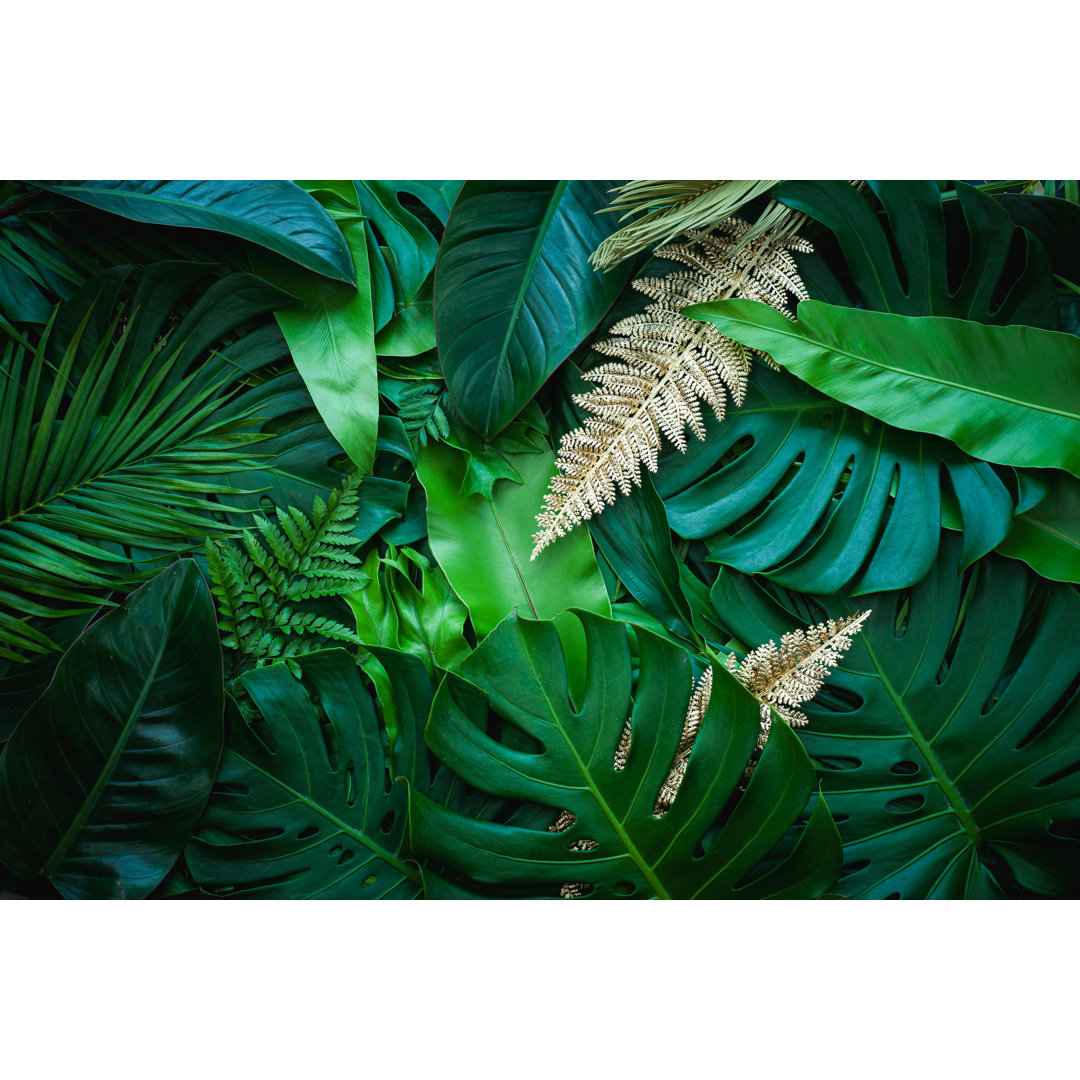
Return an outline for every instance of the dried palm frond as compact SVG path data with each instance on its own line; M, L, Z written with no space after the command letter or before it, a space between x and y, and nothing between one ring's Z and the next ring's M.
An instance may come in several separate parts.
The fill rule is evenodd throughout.
M616 359L585 374L598 388L572 399L591 414L583 426L566 434L561 441L555 474L540 513L532 558L553 541L615 501L617 487L624 495L641 482L640 465L656 472L661 432L680 450L686 450L686 426L701 440L706 436L699 402L705 401L722 420L728 389L738 405L744 399L752 356L764 356L724 336L711 324L697 322L679 314L687 304L713 301L734 296L766 302L789 316L788 293L799 299L808 298L791 252L813 250L804 240L768 233L746 247L737 247L750 228L746 222L730 218L708 235L657 248L658 256L682 263L689 269L633 282L634 288L655 300L643 312L615 323L608 338L593 347L597 352Z
M590 257L590 262L599 269L609 270L623 260L651 246L666 243L680 234L695 231L704 234L737 213L749 202L767 192L779 182L774 180L663 180L659 181L632 181L614 190L618 194L602 212L621 212L620 222L638 218L606 239ZM771 200L758 219L739 242L742 247L766 232L787 234L797 228L803 218L797 212Z
M771 722L771 708L792 727L805 726L808 718L796 707L812 699L871 613L867 610L836 621L830 620L804 630L797 630L783 635L779 647L771 640L749 653L740 665L733 655L729 655L726 666L761 702L761 729L757 749L763 748L767 740Z

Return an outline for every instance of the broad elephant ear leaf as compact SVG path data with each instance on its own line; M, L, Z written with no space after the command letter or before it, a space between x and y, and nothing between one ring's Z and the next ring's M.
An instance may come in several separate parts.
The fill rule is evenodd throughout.
M630 272L629 262L605 275L588 264L589 255L614 228L610 215L596 215L605 205L610 182L565 181L468 182L461 191L448 220L437 264L434 289L434 323L443 370L453 403L470 427L489 439L512 422L552 373L596 325L618 295Z
M957 200L947 205L933 181L867 181L869 192L860 192L845 181L787 181L772 190L775 199L827 227L834 235L840 251L827 257L818 242L819 253L799 260L801 273L811 295L831 303L909 315L933 315L973 320L989 324L1022 324L1057 330L1059 317L1053 275L1045 249L1035 237L1019 229L993 197L961 182L956 183Z
M1071 586L1040 584L1019 562L990 555L962 575L959 571L959 540L948 536L932 571L914 588L861 599L875 613L815 701L805 708L810 724L799 735L818 767L822 793L836 817L844 843L844 871L835 891L857 898L991 898L1032 893L1053 897L1075 896L1080 884L1080 848L1076 828L1080 813L1080 657L1073 643L1080 618L1080 597ZM779 636L809 618L793 597L769 596L749 578L724 570L712 590L717 611L737 636L751 645ZM832 616L851 614L852 607L827 597L816 599Z
M218 231L255 243L323 275L351 284L355 281L351 259L340 232L327 212L294 182L279 180L181 181L74 181L58 183L34 182L35 186L138 222Z
M191 833L207 800L222 747L223 685L222 659L210 595L193 561L181 560L130 595L122 607L96 621L66 652L48 689L21 720L0 760L0 856L19 877L46 875L66 899L143 898L167 875Z
M380 649L377 653L394 689L395 710L400 720L393 761L385 748L371 695L363 683L354 658L340 648L306 654L294 661L302 674L299 679L282 663L252 671L239 680L239 697L229 703L225 749L210 801L184 856L193 877L208 895L242 899L412 899L421 895L420 876L406 849L407 789L393 778L402 774L423 790L427 785L427 756L415 745L431 695L428 677L419 659Z
M690 658L684 651L644 630L636 630L640 672L635 687L628 627L581 611L588 663L584 693L571 699L563 647L555 624L509 617L440 686L424 736L433 753L468 784L491 794L546 807L547 814L530 828L457 813L416 791L410 794L410 823L414 851L438 859L481 884L522 887L536 896L555 895L566 882L588 886L592 897L726 898L815 897L831 887L838 867L839 841L821 799L794 846L765 867L761 865L797 823L811 793L813 770L792 731L779 724L744 794L737 791L759 732L758 704L725 670L715 670L712 696L675 803L659 818L652 811L679 744L692 684ZM621 771L614 760L627 718L632 728L629 755ZM576 819L568 831L548 831L565 809Z

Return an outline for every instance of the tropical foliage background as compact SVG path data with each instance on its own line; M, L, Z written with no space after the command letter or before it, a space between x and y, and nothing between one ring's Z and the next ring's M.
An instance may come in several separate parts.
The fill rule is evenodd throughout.
M0 889L52 898L1059 898L1080 896L1080 214L1076 181L562 181L8 181L0 194ZM551 477L569 473L564 439L604 407L652 392L703 341L734 359L723 418L701 414L689 389L665 399L632 467L578 523L532 556ZM749 653L798 629L871 611L795 728L737 676ZM745 268L738 289L682 296L667 316L648 314L651 284L686 272L670 245L693 230L732 240L722 256ZM747 297L747 280L785 240L802 288L775 302ZM589 380L613 355L633 371ZM657 807L677 761L677 795Z

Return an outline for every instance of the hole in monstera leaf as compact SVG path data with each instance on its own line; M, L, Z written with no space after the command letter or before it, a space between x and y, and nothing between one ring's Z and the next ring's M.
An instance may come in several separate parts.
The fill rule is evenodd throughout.
M904 595L897 608L894 620L894 638L899 641L904 637L907 631L910 613L910 596Z
M864 859L851 862L842 866L840 876L842 878L849 876L862 870L870 865L870 859Z
M842 813L833 813L833 819L835 823L840 824L846 822L850 819L850 815Z
M912 813L920 809L925 803L925 797L917 794L897 798L889 801L885 805L885 809L890 812L900 814L905 814Z
M351 861L355 857L356 853L351 849L347 849L342 852L337 861L338 866L344 865Z
M355 768L351 764L345 768L345 795L348 806L354 805L357 797L357 788L355 776Z
M247 785L240 783L221 782L214 785L214 795L236 795L245 796L250 793L250 789Z
M798 475L805 458L805 453L800 452L768 495L747 512L737 519L727 530L730 535L735 535L756 520L767 510L771 503L781 496L789 485L793 483Z
M367 888L375 884L377 878L375 874L370 874L361 881L361 888Z
M1052 823L1048 830L1050 834L1061 838L1073 840L1080 840L1080 818L1066 821Z
M1016 745L1016 750L1021 750L1049 729L1060 719L1064 716L1080 693L1080 677L1071 682L1067 689L1055 703L1032 727Z
M343 845L335 844L329 850L328 855L333 856L343 850Z
M814 703L834 714L852 713L862 708L865 700L855 691L833 684L828 683L814 696Z
M824 414L819 422L819 427L823 430L825 430L831 426L833 418L833 412L829 411Z
M726 467L736 461L750 451L754 444L755 440L753 436L747 435L739 438L724 452L717 465L717 471Z
M1080 773L1080 761L1076 761L1071 764L1059 770L1042 780L1038 781L1035 785L1036 788L1043 788L1053 785L1070 776Z
M384 793L389 794L393 787L393 778L388 762L384 767ZM432 769L432 773L436 770Z
M706 850L700 839L695 845L692 854L692 858L697 859L705 858Z
M389 811L383 818L380 826L381 830L385 835L391 832L394 826L396 819L396 811Z
M915 762L905 760L894 763L891 767L891 772L898 775L912 775L917 774L920 770L920 766Z
M898 892L887 895L884 899L889 900L900 900L902 895Z
M811 759L818 769L833 771L843 771L856 769L862 766L863 762L858 758L842 756L832 756L830 757L815 757Z
M397 200L399 205L421 221L424 225L433 235L436 240L441 240L444 231L444 227L437 217L427 206L424 202L407 192L397 192Z
M615 895L625 897L632 896L637 890L636 884L630 882L622 881L614 884L612 890Z
M299 833L297 837L300 841L317 835L319 831L319 827L315 825L312 825L305 828Z
M261 829L255 828L249 828L244 830L239 834L249 841L256 841L280 838L285 832L284 828L276 827L269 827Z

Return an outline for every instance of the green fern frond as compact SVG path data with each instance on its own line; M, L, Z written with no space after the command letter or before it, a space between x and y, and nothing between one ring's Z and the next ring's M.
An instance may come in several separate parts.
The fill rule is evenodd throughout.
M429 441L442 441L450 435L450 425L445 409L448 399L445 383L440 380L403 380L384 378L380 380L380 393L393 403L409 437L416 440L420 446L426 446Z
M241 662L260 664L337 642L359 645L359 636L342 623L317 611L303 610L305 602L352 592L370 581L355 550L361 542L351 535L359 508L358 486L361 478L353 474L324 501L317 498L310 518L297 508L276 509L276 524L261 514L254 519L255 528L244 531L240 543L207 540L207 562L220 615L223 644L241 654Z

